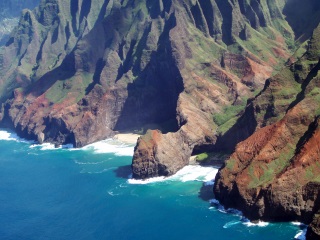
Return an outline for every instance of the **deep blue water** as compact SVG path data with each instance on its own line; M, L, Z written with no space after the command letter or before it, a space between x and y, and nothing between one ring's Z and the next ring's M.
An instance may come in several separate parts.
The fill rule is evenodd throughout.
M204 182L214 175L217 170L210 168L190 167L168 180L156 181L145 184L129 181L131 156L134 147L116 145L109 141L98 143L80 150L60 149L54 149L46 145L38 145L8 138L5 132L0 132L0 239L132 239L144 240L149 239L245 239L274 240L293 239L301 231L299 226L291 223L261 224L267 226L252 226L241 219L240 215L226 213L219 207L211 206L208 198L213 198L210 193L201 194L199 189L203 189Z

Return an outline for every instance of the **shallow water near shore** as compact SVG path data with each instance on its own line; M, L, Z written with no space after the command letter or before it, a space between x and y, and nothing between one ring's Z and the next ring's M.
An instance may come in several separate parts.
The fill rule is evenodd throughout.
M159 178L144 182L130 179L131 170L130 166L133 150L133 146L109 139L86 147L82 149L70 149L68 145L56 150L49 144L38 145L19 139L16 135L0 130L0 233L1 239L140 239L247 239L274 239L303 239L302 229L306 228L298 223L263 223L253 224L244 219L239 211L227 211L214 200L211 194L212 180L218 170L210 167L189 166L167 179Z

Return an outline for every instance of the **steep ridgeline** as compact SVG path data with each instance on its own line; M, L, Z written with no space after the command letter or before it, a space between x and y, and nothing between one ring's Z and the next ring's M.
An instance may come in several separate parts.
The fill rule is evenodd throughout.
M179 68L183 78L184 90L179 96L177 111L179 130L173 133L162 134L158 131L150 131L138 140L133 159L133 177L138 178L155 177L161 175L167 176L173 174L188 163L190 155L205 152L228 152L233 150L236 144L251 135L257 127L255 120L249 116L242 120L240 126L237 120L241 114L247 99L254 94L256 90L260 90L266 79L281 65L281 61L287 58L294 46L294 39L304 39L310 37L312 30L319 24L320 6L318 1L306 1L304 6L297 7L297 1L217 1L195 1L190 10L196 27L204 33L203 41L208 41L209 46L202 44L196 45L192 42L198 41L198 36L193 36L188 43L192 51L192 59L186 59L187 65L183 68ZM219 56L211 51L218 46L223 48L223 53ZM175 28L171 32L174 37ZM302 11L309 14L300 14Z
M33 11L25 10L22 15L19 24L4 47L0 49L0 93L2 105L1 113L2 125L14 128L21 136L36 139L40 142L71 143L78 147L112 136L117 131L140 129L151 124L157 124L160 130L150 131L138 141L133 161L133 173L136 179L171 174L187 164L191 152L200 151L219 142L236 121L238 113L244 108L247 97L253 97L256 90L262 88L266 79L271 76L274 70L291 55L295 48L295 39L303 39L309 34L301 30L307 26L312 29L309 19L317 19L316 0L307 0L299 10L282 0L263 0L257 1L235 0L191 0L187 1L173 0L121 0L42 0L38 8ZM246 138L254 129L234 137L235 143ZM301 8L306 8L306 15L298 15ZM299 19L298 24L288 19Z
M293 64L285 68L278 74L267 81L264 90L248 103L244 114L238 121L239 127L245 119L253 119L257 131L244 141L238 144L235 151L217 175L214 190L216 198L227 207L241 209L248 218L255 220L260 219L276 221L301 221L309 224L312 220L313 216L320 208L320 99L320 25L315 31L307 47L306 53ZM311 229L318 229L313 233L319 236L319 219L315 218Z
M1 0L0 5L0 46L4 45L8 39L10 34L14 27L18 25L19 18L21 13L22 9L27 8L32 9L34 8L39 4L40 0L23 0L25 1L17 0Z

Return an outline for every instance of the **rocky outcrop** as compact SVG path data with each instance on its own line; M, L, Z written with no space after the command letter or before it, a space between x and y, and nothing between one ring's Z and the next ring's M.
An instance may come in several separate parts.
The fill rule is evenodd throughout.
M197 72L192 74L192 79L182 73L186 97L180 93L177 115L179 130L175 133L169 133L156 138L151 134L141 138L138 142L133 160L133 166L134 177L139 178L155 177L161 175L172 175L175 171L162 171L163 167L177 169L177 167L186 165L191 152L212 151L232 151L236 144L250 136L255 130L268 124L268 118L271 123L274 114L281 115L287 106L281 107L281 104L277 104L277 109L270 107L270 96L260 94L264 101L259 101L263 106L254 106L258 101L252 101L250 106L244 111L248 112L241 116L242 104L246 96L251 96L251 91L261 88L268 76L270 76L274 68L272 64L276 59L268 55L269 63L264 62L255 52L248 51L251 39L254 37L256 29L265 26L272 26L274 19L283 17L281 7L286 7L285 3L275 2L269 5L271 14L266 14L266 10L256 2L249 5L243 1L236 1L232 3L228 1L200 1L191 10L191 14L200 14L202 17L194 18L196 27L208 36L212 36L218 44L222 42L226 44L236 45L240 43L240 39L247 40L243 45L243 41L239 47L245 47L246 54L239 55L229 52L224 52L218 62L205 63L202 69L210 73L203 76ZM268 81L267 85L271 84L278 85L279 92L284 89L279 80L286 82L286 72ZM277 58L289 58L288 51L276 49L269 51L261 51L265 54L278 53ZM165 141L169 142L174 138L174 145L180 145L179 149L166 145ZM285 93L287 100L295 97L295 92ZM234 22L225 22L220 25L222 19L230 19L232 15ZM220 26L213 29L208 22L212 22ZM228 92L224 94L220 84L228 88ZM200 85L209 79L214 81L205 83L205 88ZM225 117L230 111L234 111L231 116ZM208 89L207 93L203 94L204 89ZM276 38L281 41L280 34ZM262 91L269 91L267 87ZM215 13L210 15L209 10ZM193 85L195 79L197 86ZM245 23L250 21L250 26ZM273 113L271 109L278 112ZM180 104L185 100L185 104ZM182 149L184 153L179 153ZM260 113L257 112L260 107ZM168 159L172 160L170 164Z
M255 124L252 128L256 131L249 138L238 144L235 151L217 175L214 190L216 198L228 208L232 207L242 210L247 217L253 220L263 219L270 221L289 221L296 220L309 224L320 207L319 156L320 138L319 119L319 91L320 83L319 79L320 61L319 41L320 27L316 27L305 54L295 63L289 66L276 76L267 81L264 90L249 102L242 118L239 119L239 123L245 119L254 119ZM316 220L308 229L316 229Z
M143 178L160 175L170 175L186 164L190 154L208 149L221 150L226 147L231 150L237 142L247 137L253 130L245 128L230 145L224 142L242 111L248 97L253 97L256 90L263 87L265 79L271 76L275 68L289 57L294 49L291 43L300 37L299 27L291 28L283 12L287 1L279 0L262 4L258 1L229 0L165 1L120 1L100 0L94 1L74 0L66 2L62 0L42 0L34 11L24 10L19 23L4 47L0 49L0 92L2 125L11 127L24 137L57 144L72 143L78 147L112 136L115 131L135 130L151 124L157 124L162 132L149 133L138 142L133 161L134 176ZM289 14L297 16L297 11L293 9ZM170 166L169 158L176 166Z
M253 89L263 86L263 80L272 73L272 69L278 58L285 59L289 54L289 49L278 41L285 41L286 37L293 38L293 34L283 37L276 25L271 37L263 31L247 24L247 18L242 7L248 3L213 1L174 1L170 2L160 1L122 2L101 0L92 5L90 1L73 0L67 3L56 0L42 0L38 8L33 11L24 10L19 26L15 29L5 47L0 50L1 93L3 125L14 127L22 136L60 144L70 142L79 147L112 135L115 130L138 129L147 124L170 125L165 132L176 132L184 126L189 129L197 125L194 121L198 118L203 118L203 131L197 134L197 138L189 136L187 130L180 130L192 153L194 146L215 142L216 123L211 119L214 112L222 112L226 105L240 105ZM255 42L239 42L244 32L246 37L265 36L270 45L258 57L247 48L257 46ZM234 45L234 50L228 50L227 45ZM227 12L224 8L233 8L232 13ZM190 109L198 109L191 114ZM273 58L267 63L264 59Z
M301 6L297 1L273 0L266 1L226 0L151 1L73 0L42 0L35 10L23 10L19 23L4 46L0 48L0 77L1 125L13 128L23 137L57 144L72 143L78 147L112 136L116 131L137 130L156 123L158 130L150 130L138 140L132 163L133 177L142 179L173 174L187 164L191 154L206 151L233 151L237 143L243 140L218 174L215 185L215 195L225 206L240 208L250 219L285 220L299 220L307 223L311 222L313 214L319 210L319 115L318 109L320 89L318 73L320 66L319 28L315 27L320 23L319 4L317 0L309 0ZM309 38L315 28L314 34L307 46L307 52L301 57L303 46L295 52L297 46ZM269 78L294 53L280 73ZM316 223L309 228L315 233Z
M22 10L25 8L33 9L34 8L39 4L40 0L34 0L18 1L6 0L2 0L0 4L0 46L3 46L8 40L11 32L18 24L19 18Z
M311 239L309 240L315 239L319 239L320 237L320 219L319 210L314 216L312 221L310 225L308 227L306 235L306 239Z

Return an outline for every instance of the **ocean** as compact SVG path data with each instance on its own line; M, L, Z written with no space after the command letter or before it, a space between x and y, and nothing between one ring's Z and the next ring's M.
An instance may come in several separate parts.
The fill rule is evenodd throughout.
M306 227L299 223L270 223L262 222L254 224L245 219L239 211L233 210L226 211L214 198L211 192L214 177L218 170L211 167L187 166L175 175L167 179L157 178L144 182L131 179L131 171L130 167L133 150L133 146L110 139L93 144L80 149L74 149L67 146L55 149L53 145L47 144L39 145L19 138L14 134L1 129L0 134L0 239L31 239L114 239L118 240L175 239L191 240L200 239L278 240L291 239L304 239Z

